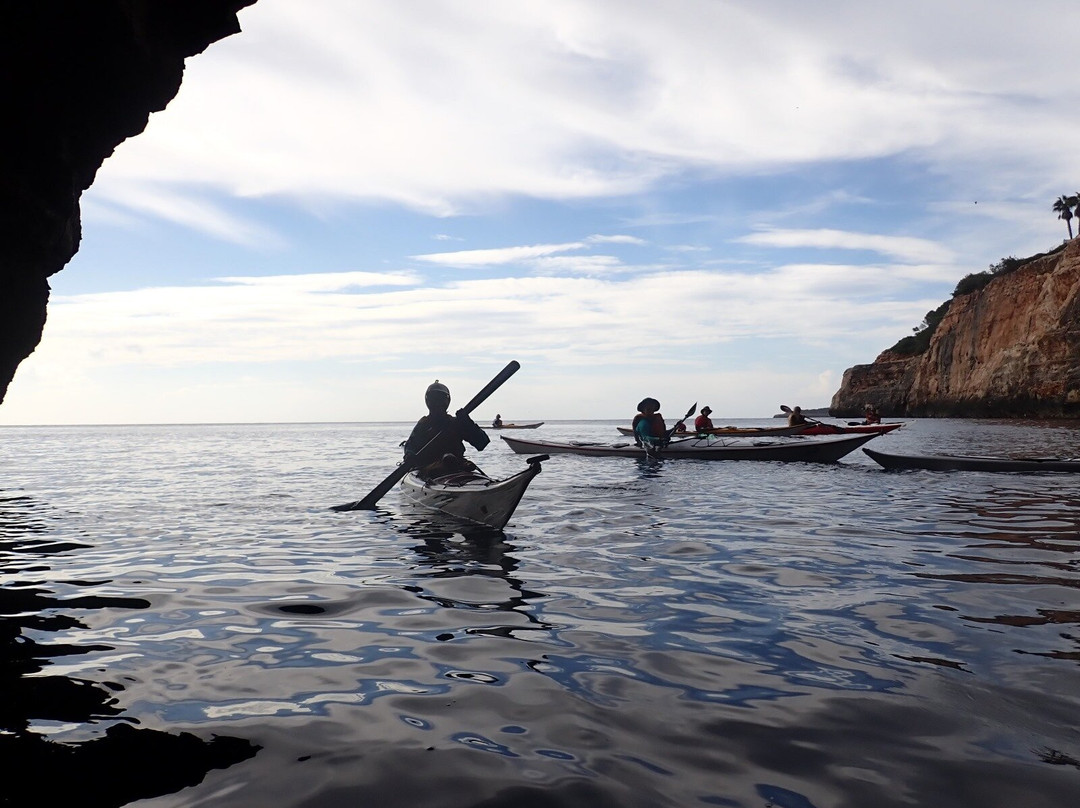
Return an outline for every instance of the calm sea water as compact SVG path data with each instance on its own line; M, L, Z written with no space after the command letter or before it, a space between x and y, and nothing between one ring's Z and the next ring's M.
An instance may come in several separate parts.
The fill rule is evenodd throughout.
M406 510L392 491L376 512L331 512L329 506L361 497L393 469L409 424L258 425L0 428L0 685L0 752L5 763L0 805L188 806L409 807L696 806L854 808L900 806L1068 806L1080 803L1080 475L882 471L859 451L834 465L551 457L504 533L462 530ZM920 420L870 443L885 450L1080 456L1079 424ZM616 422L562 422L520 436L617 440ZM496 476L525 466L498 438L476 460Z

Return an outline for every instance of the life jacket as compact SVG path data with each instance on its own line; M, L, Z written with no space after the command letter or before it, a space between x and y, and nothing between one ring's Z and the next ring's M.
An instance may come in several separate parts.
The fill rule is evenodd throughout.
M654 413L650 415L644 415L639 413L634 416L632 424L636 438L640 441L643 432L646 437L654 441L659 441L666 437L667 430L665 421L660 413Z

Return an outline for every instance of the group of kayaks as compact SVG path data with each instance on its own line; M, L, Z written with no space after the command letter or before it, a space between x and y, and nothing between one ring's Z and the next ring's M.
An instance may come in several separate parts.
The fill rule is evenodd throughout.
M972 456L891 454L864 447L871 439L904 426L902 422L836 425L815 422L807 425L753 428L739 427L718 427L702 433L675 433L664 448L645 447L626 440L621 442L532 440L504 435L500 437L515 454L529 455L526 469L505 479L494 479L476 469L425 481L414 470L401 479L400 488L404 501L498 530L508 523L532 480L541 472L542 463L555 454L591 457L617 457L674 460L741 460L822 463L834 463L858 448L885 469L963 470L984 471L1053 471L1080 472L1080 460L1045 458L997 458ZM539 424L503 424L502 429L533 429ZM620 434L633 435L629 429L619 427Z

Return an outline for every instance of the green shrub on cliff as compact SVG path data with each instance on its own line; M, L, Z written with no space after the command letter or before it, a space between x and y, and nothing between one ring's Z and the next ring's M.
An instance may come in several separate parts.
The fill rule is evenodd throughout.
M960 280L952 293L953 297L971 293L984 287L995 278L1009 274L1035 258L1019 259L1013 256L1009 256L990 266L988 271L969 274Z
M958 282L952 294L954 298L958 296L969 294L978 290L986 286L994 277L993 272L983 271L985 272L972 273L965 276Z
M909 356L921 354L928 349L931 337L950 306L952 298L971 293L984 287L993 279L1013 272L1033 259L1020 259L1010 256L990 265L987 271L968 274L959 281L952 293L952 297L936 309L927 313L922 323L913 330L913 335L902 338L889 350L902 355Z
M907 356L917 355L926 351L929 345L930 339L944 315L948 310L952 302L951 299L946 301L937 308L928 312L919 326L913 329L913 335L902 338L889 351Z
M989 270L996 276L1000 276L1009 274L1039 256L1025 259L1019 259L1013 256L1009 256L1000 260L998 263L990 265Z

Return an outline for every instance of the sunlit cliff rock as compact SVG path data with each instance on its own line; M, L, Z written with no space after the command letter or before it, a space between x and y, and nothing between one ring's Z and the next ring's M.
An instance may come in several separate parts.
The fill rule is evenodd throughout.
M885 351L871 364L854 366L845 372L841 387L831 400L830 413L840 417L861 415L867 403L875 404L883 415L898 417L1080 417L1080 239L1074 239L1058 250L1030 262L974 292L954 298L923 354L908 357Z
M5 3L0 31L0 108L5 113L0 138L0 402L20 362L34 350L41 338L49 292L48 278L62 269L77 251L81 235L79 197L92 183L99 167L120 142L143 131L151 112L163 109L180 88L185 58L202 52L209 44L240 31L237 12L257 0L28 0Z

